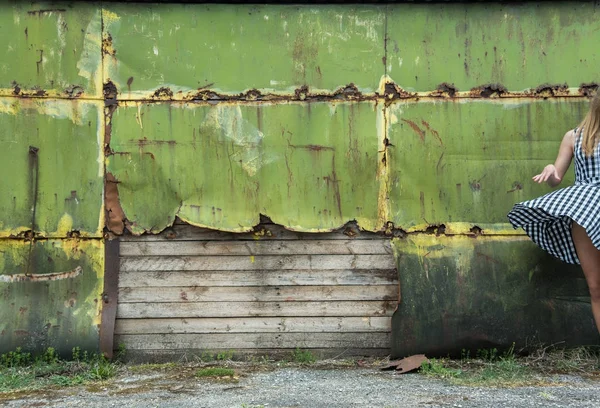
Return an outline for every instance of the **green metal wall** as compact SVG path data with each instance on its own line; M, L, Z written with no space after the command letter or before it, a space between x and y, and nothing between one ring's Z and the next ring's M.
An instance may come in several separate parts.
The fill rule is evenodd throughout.
M106 224L111 233L158 233L179 218L194 225L235 232L252 230L262 214L291 230L314 232L334 230L355 219L361 228L395 237L403 300L394 318L394 354L406 354L414 344L429 344L434 351L443 337L427 338L426 325L449 325L463 337L474 338L485 329L469 326L469 320L430 319L455 313L468 317L473 309L440 302L423 309L435 291L444 290L452 297L462 287L475 305L487 305L492 292L479 290L479 283L514 278L520 290L498 283L496 296L524 299L531 314L542 303L552 304L555 320L574 316L572 304L587 295L587 289L541 252L507 225L505 215L514 203L549 191L529 181L531 176L553 159L563 133L579 121L586 108L585 96L596 86L600 21L595 2L407 3L356 5L238 5L95 3L26 4L19 2L0 4L0 165L4 174L0 189L0 292L11 307L1 319L0 352L20 344L19 333L41 333L44 327L60 326L48 340L32 340L32 347L97 344L104 265L103 232ZM488 336L491 343L507 344L516 333L536 334L544 342L562 338L559 326L511 326L510 319ZM596 335L587 305L571 320L580 326L570 343L584 343ZM442 252L431 260L415 249L434 246ZM461 256L466 241L472 255L484 247L488 257ZM529 296L533 286L550 288L541 297ZM43 274L55 274L57 281L37 281ZM555 280L543 280L547 270L557 271ZM78 274L61 273L82 267ZM485 280L492 269L496 280ZM501 309L484 309L497 316Z

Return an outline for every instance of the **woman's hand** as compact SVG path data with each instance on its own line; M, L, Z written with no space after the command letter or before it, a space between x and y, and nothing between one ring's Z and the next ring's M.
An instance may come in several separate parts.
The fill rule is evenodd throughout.
M560 177L556 168L553 164L548 164L543 170L540 174L536 175L532 178L535 182L540 183L546 182L553 187L561 183L561 177Z

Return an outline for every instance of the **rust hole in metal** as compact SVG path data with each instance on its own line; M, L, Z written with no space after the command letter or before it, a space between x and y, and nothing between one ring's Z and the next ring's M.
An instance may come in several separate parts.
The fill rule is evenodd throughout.
M396 227L394 223L390 221L387 221L384 228L383 234L386 236L397 238L403 238L407 236L408 235L406 231L400 228Z
M473 226L470 230L470 231L473 235L478 236L482 234L483 230L478 226Z
M470 93L473 96L479 96L485 98L495 97L493 96L499 97L508 92L507 88L500 84L487 84L471 89Z
M362 98L362 94L359 90L354 83L351 83L346 86L334 92L333 97L335 99L353 100L357 100Z
M593 82L591 83L582 83L579 88L579 93L584 96L589 97L594 95L598 89L599 85L597 83Z
M209 101L222 100L226 99L226 97L217 93L216 92L204 89L199 89L199 90L191 99L195 101Z
M450 97L454 97L458 90L455 86L454 84L450 84L446 82L442 82L444 83L439 84L436 90L441 94L443 95L447 95Z
M399 99L405 99L413 97L415 94L406 91L393 82L387 82L384 87L384 95L383 95L387 102Z
M295 99L300 100L304 100L308 97L309 93L309 89L308 86L304 85L299 88L298 88L294 91L295 97Z
M116 85L111 81L110 80L104 84L103 89L103 94L105 101L105 105L112 105L117 103L117 93L118 93Z
M262 98L262 94L259 90L255 89L250 89L252 90L248 90L244 96L246 100L250 101L254 101L261 100Z
M425 231L426 234L434 234L437 236L445 234L446 228L447 227L443 224L438 224L440 225L431 225L426 228Z
M47 95L47 92L39 87L40 86L37 86L33 88L33 92L34 91L32 95L38 97L43 97Z
M78 85L72 85L67 88L66 88L64 92L68 97L72 98L76 98L81 96L84 92L84 88Z
M81 235L80 231L76 230L72 230L72 231L67 232L67 234L66 234L68 238L78 239L81 238Z
M568 84L554 84L554 85L546 83L538 86L534 89L533 93L538 96L550 97L551 96L557 96L561 94L568 94Z
M171 89L167 87L162 87L158 89L153 93L152 97L155 98L171 98L173 97L173 93Z
M35 239L35 234L33 230L25 230L27 231L22 231L20 232L16 235L11 235L11 238L15 238L22 239L26 241L30 241Z
M19 95L21 91L21 89L17 82L13 80L11 84L13 88L13 95Z

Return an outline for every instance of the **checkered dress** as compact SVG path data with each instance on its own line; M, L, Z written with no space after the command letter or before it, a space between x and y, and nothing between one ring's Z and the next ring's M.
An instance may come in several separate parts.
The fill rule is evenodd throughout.
M580 264L571 235L571 226L573 220L585 228L594 245L600 250L600 145L596 146L593 156L586 157L582 149L582 133L575 129L576 139L574 149L576 181L574 185L557 190L535 199L516 204L507 216L514 228L522 227L532 240L542 248L551 254L568 263Z

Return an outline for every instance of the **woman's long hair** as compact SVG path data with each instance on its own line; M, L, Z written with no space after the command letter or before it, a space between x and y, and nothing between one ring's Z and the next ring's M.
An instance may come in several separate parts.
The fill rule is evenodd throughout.
M579 126L579 128L583 130L582 148L586 156L590 156L593 155L595 148L599 141L600 121L600 88L595 94L590 103L590 108L587 114Z

